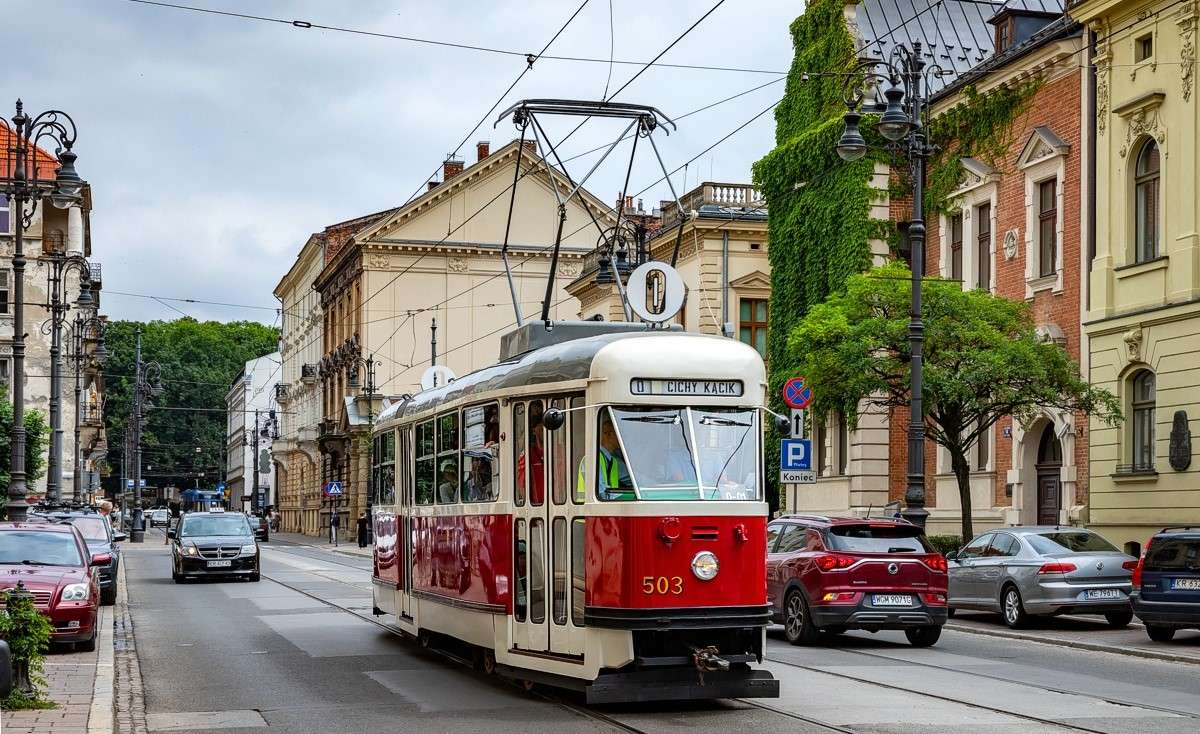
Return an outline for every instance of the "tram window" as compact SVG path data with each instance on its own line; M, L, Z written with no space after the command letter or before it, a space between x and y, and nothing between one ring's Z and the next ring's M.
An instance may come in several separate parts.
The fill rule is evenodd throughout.
M528 567L527 548L525 537L525 522L522 518L516 522L515 535L515 564L516 584L514 604L514 615L517 622L524 622L526 618L527 602L527 571Z
M401 504L408 505L412 503L411 435L412 431L410 427L403 427L400 432L397 461L397 490Z
M528 405L527 418L528 422L527 439L528 445L518 458L517 467L518 484L525 482L525 475L529 475L528 484L531 505L540 506L544 503L545 485L544 465L545 445L545 432L541 421L545 406L541 400L533 400Z
M525 420L526 412L526 403L520 402L513 406L512 418L514 438L513 445L514 454L513 459L516 467L514 492L515 504L522 507L525 503L526 489L523 467L523 462L526 445L526 424Z
M416 436L416 470L415 475L416 505L433 505L437 480L436 459L434 455L434 421L427 421L417 425Z
M553 620L555 624L565 625L567 620L567 588L568 580L567 557L567 547L568 543L566 518L558 517L553 519L552 530L552 564L553 572L552 579L553 591L552 604Z
M458 414L456 412L437 417L437 424L437 503L442 504L449 504L458 502L459 470L459 455Z
M551 461L552 498L555 505L565 504L567 500L568 463L567 446L568 431L561 429L549 433ZM551 407L561 411L565 407L562 399L556 399L551 402Z
M531 623L539 624L545 621L546 602L545 597L545 573L544 522L540 519L533 519L530 526L528 570L530 591L529 598L529 618Z
M567 467L575 474L575 490L572 501L581 505L586 499L586 485L584 459L585 443L586 413L583 409L583 398L578 396L570 399L570 410L568 417L570 428L570 460Z
M634 488L611 415L611 409L605 408L600 412L598 424L598 446L596 471L597 481L597 496L603 501L628 501L636 499Z
M467 407L462 412L463 439L462 484L462 498L464 502L494 501L498 493L499 468L498 453L498 406L493 403L487 405Z
M379 504L388 505L394 504L396 495L396 434L394 430L390 430L376 438L378 443L375 455L378 469L375 475L376 502Z
M577 627L584 627L584 610L586 601L585 540L586 520L582 518L575 518L572 523L572 615L572 622Z

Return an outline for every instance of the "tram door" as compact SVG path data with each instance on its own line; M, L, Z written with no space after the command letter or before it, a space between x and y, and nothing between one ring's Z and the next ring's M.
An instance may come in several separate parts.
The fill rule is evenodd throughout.
M412 520L411 515L413 503L412 452L412 426L407 426L400 429L398 452L399 479L398 483L399 505L396 515L397 529L397 561L400 565L400 585L398 607L399 615L411 619L412 615Z
M567 409L565 397L514 403L512 408L515 478L514 573L515 579L513 644L521 650L570 654L571 585L571 518L575 473L571 466L570 433L567 426L555 431L546 431L540 419L547 408ZM583 411L578 411L579 419L583 420Z

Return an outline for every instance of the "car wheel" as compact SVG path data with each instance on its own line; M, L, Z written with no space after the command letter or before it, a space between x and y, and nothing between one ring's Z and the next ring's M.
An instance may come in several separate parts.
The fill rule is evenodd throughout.
M1006 586L1002 596L1002 612L1006 625L1011 628L1016 629L1024 625L1028 618L1023 606L1020 594L1015 586Z
M256 572L247 577L250 582L260 582L260 573Z
M794 590L788 594L785 602L784 617L785 637L792 645L805 645L812 644L818 641L821 632L813 625L809 611L808 604L799 590Z
M102 589L100 601L103 606L111 606L115 604L117 593L115 582L113 585L106 589Z
M75 650L83 652L92 652L96 650L97 646L97 634L94 630L92 637L88 640L75 643Z
M184 582L184 577L180 574L173 571L172 574L172 579L176 584L180 584Z
M1147 624L1145 626L1148 637L1153 641L1160 642L1168 642L1172 640L1176 632L1176 628L1159 625Z
M948 607L947 611L947 615L949 619L954 617L956 613L956 609L952 607Z
M905 629L904 633L910 644L914 647L922 648L934 645L940 637L942 626L935 625L913 628Z
M1115 629L1125 628L1132 622L1133 614L1131 610L1106 613L1104 616L1109 626Z

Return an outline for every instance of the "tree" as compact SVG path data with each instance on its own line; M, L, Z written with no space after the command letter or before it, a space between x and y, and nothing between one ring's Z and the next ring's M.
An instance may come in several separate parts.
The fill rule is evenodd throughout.
M108 464L115 469L108 485L114 490L118 488L125 433L132 412L136 332L141 327L143 361L157 361L162 367L161 377L164 392L153 401L156 408L149 409L143 433L143 471L148 475L147 484L189 486L199 472L205 472L204 484L211 485L221 476L226 438L226 396L246 361L274 352L278 347L278 330L256 322L241 321L225 323L182 318L172 321L155 321L144 323L129 321L110 321L104 337L110 357L105 366L106 403L105 417L109 449Z
M982 290L965 291L955 282L930 277L924 282L922 317L925 326L923 398L927 407L926 435L949 452L961 503L963 540L973 537L967 453L990 427L1006 415L1027 424L1043 409L1088 413L1115 425L1120 419L1119 403L1111 393L1087 384L1063 348L1038 336L1028 303L998 298ZM811 408L818 417L838 409L855 424L860 403L887 408L908 407L910 387L910 357L908 331L911 274L903 264L895 263L849 278L845 289L813 308L790 334L789 347L797 369L816 394Z
M45 414L37 410L25 409L24 420L26 431L25 454L26 480L31 482L42 477L46 465L49 430ZM10 435L13 423L13 406L10 397L6 394L0 394L0 487L7 491L11 481L11 446Z

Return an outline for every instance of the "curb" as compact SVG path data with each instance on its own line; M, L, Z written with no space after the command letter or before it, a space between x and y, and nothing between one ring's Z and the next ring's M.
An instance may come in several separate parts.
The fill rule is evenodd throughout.
M945 630L992 637L1033 642L1053 646L1062 647L1170 662L1177 662L1200 665L1200 657L1126 647L1115 647L1104 644L1044 637L1035 634L996 629L984 629L952 622L943 625Z
M110 734L115 730L113 717L115 686L114 647L114 615L115 605L101 608L99 640L92 702L89 712L87 728L88 734ZM122 594L125 583L124 571L126 565L121 562L118 574L118 597Z

